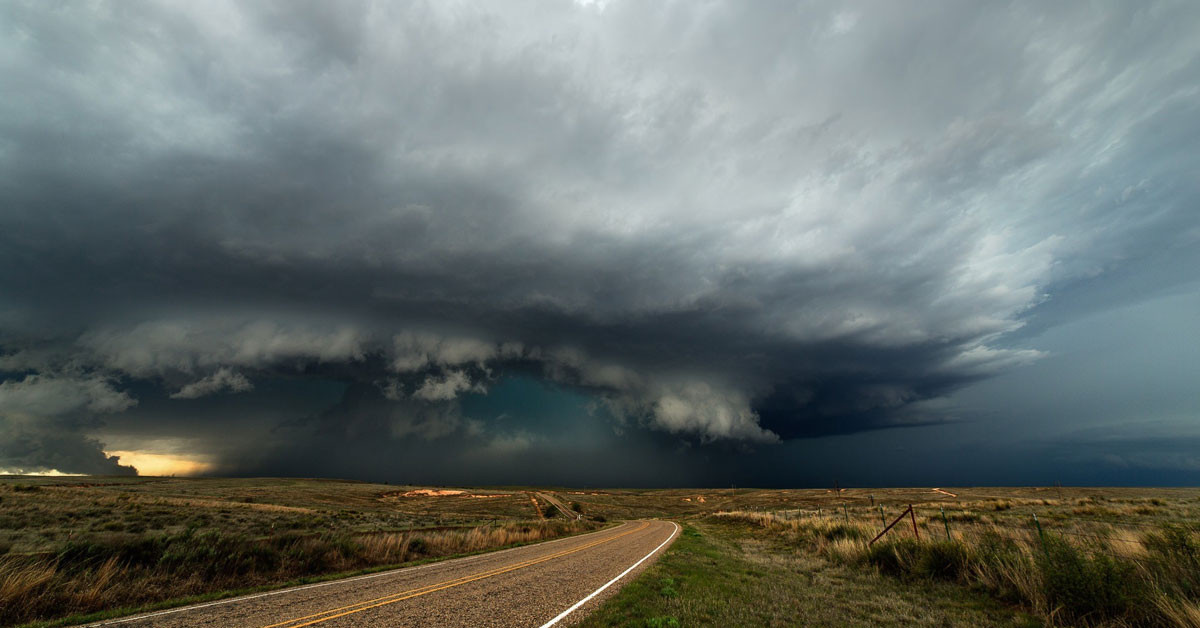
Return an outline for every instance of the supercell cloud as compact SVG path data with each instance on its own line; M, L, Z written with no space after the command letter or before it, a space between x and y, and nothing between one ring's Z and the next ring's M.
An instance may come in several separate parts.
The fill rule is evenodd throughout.
M0 10L0 440L0 470L128 473L108 452L165 439L208 456L227 473L304 472L279 461L331 457L317 445L333 443L346 459L385 461L427 447L501 465L563 436L563 426L504 420L475 408L508 382L531 382L586 400L586 416L652 448L755 452L800 439L957 421L950 397L965 386L1035 364L1049 353L1025 329L1074 287L1196 256L1200 110L1200 9L1178 2L977 5L954 3L578 3L561 2L6 3ZM330 392L287 410L261 410L323 386ZM223 441L227 428L257 443L254 456ZM1148 282L1179 287L1188 273L1164 272ZM321 473L371 475L333 460ZM1054 315L1074 319L1095 303Z

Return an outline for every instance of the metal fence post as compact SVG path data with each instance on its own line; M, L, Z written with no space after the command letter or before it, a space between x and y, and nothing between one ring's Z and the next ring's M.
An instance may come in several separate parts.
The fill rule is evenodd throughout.
M1035 512L1033 515L1033 520L1037 529L1039 536L1040 542L1044 552L1048 559L1049 555L1048 549L1046 546L1044 533L1041 524Z
M948 525L948 521L944 511L944 508L940 507L939 510L944 524L947 537L947 540L951 540L951 535L950 530Z

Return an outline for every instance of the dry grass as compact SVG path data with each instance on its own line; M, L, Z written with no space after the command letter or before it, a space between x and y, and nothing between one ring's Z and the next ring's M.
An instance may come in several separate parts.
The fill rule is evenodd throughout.
M302 578L393 565L542 540L598 527L593 521L534 520L525 494L499 493L493 498L447 497L433 490L397 500L395 486L316 480L227 480L23 478L0 482L0 626L240 589L269 586Z
M539 540L578 529L538 494L550 496L595 521L659 517L693 523L719 540L725 527L737 528L737 564L773 573L761 586L772 586L773 577L805 568L813 582L788 584L789 596L814 585L832 569L874 600L870 610L843 608L858 623L880 623L890 616L924 622L929 596L918 591L893 608L886 600L910 589L910 578L936 578L941 596L948 588L989 592L993 598L1022 606L1060 625L1071 621L1047 590L1039 561L1044 554L1031 517L1037 514L1047 534L1067 541L1089 558L1100 554L1135 566L1134 576L1154 586L1143 599L1157 623L1178 626L1195 625L1200 580L1188 585L1191 570L1175 539L1150 540L1164 526L1200 521L1200 489L991 488L819 489L792 490L740 489L670 490L426 487L306 479L0 478L0 624L244 587L267 586L294 579ZM906 520L883 542L890 550L872 556L865 543L882 528L880 506L889 520L913 503L923 547L903 547L895 542L913 534ZM942 553L947 522L954 541L974 552L964 569L920 575L929 565L925 545ZM718 615L733 622L756 615L749 608ZM875 560L893 565L899 578L878 575ZM976 559L991 540L1004 551ZM836 613L822 611L830 626L841 624ZM686 592L669 604L687 606ZM721 587L712 590L715 609ZM871 594L873 585L888 594ZM688 616L703 622L703 612Z
M0 560L0 624L7 625L214 592L283 582L306 576L347 571L478 551L557 537L595 527L587 522L558 522L493 525L464 529L347 535L332 534L308 535L292 532L261 539L224 536L217 532L88 541L69 543L55 556L11 556Z
M873 545L869 543L879 532L883 524L846 511L833 516L807 516L794 512L732 511L717 513L715 519L755 525L828 560L839 563L873 567L881 573L905 579L929 579L953 582L989 592L1000 600L1021 605L1040 616L1048 625L1141 626L1200 627L1200 528L1167 524L1158 528L1127 520L1124 525L1101 521L1048 517L1056 524L1039 534L1034 526L1014 527L1006 520L963 518L956 523L949 539L945 536L950 517L916 516L919 541L907 519ZM1006 512L1015 507L994 500L968 504L976 510ZM1137 515L1139 506L1120 506L1106 510L1124 515ZM1073 514L1079 507L1066 505Z

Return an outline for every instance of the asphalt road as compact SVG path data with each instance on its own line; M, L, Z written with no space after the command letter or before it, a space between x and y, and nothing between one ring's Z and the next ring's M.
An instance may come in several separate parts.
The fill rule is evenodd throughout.
M341 580L285 589L102 622L91 625L128 627L157 626L205 626L275 628L378 626L563 626L578 620L659 556L680 529L675 523L660 521L635 521L602 531L528 546Z

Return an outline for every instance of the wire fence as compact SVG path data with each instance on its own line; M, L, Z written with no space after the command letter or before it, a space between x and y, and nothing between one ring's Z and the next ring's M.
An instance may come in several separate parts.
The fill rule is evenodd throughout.
M961 536L964 531L1024 544L1044 546L1046 536L1061 535L1087 544L1088 550L1139 563L1138 554L1145 550L1147 537L1171 526L1181 527L1194 533L1200 531L1200 523L1175 517L1146 520L1133 520L1123 517L1099 518L1053 510L1049 507L1039 512L1032 508L1006 508L993 512L972 509L934 510L929 507L915 506L913 510L919 525L933 538L940 538L942 528L948 538L953 539L952 528ZM896 515L908 509L892 509L890 516L882 504L874 504L870 507L841 503L829 508L762 509L757 511L786 521L807 518L837 520L860 525L872 520L883 530Z

